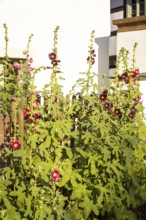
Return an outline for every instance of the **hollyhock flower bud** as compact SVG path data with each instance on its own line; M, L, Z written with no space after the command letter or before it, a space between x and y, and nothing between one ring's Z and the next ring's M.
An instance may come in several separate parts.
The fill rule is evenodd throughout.
M108 90L106 89L101 93L106 94L108 93Z
M95 61L94 57L90 56L88 56L87 61L87 62L92 65L96 62Z
M19 149L21 146L20 142L17 140L16 141L12 141L11 144L12 149L15 150Z
M27 54L27 50L24 50L23 53L23 55L26 55Z
M17 62L15 62L14 61L13 66L16 70L20 70L21 69L21 65Z
M56 182L60 181L59 174L60 176L60 171L58 170L54 170L52 174L52 181L58 181Z
M32 63L33 62L33 58L29 58L29 62Z

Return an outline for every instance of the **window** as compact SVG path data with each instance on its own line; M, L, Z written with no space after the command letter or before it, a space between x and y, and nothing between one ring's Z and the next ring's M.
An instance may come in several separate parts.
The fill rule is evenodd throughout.
M133 17L146 15L146 0L125 0L124 3L125 11L124 9L124 14L125 16L123 17Z

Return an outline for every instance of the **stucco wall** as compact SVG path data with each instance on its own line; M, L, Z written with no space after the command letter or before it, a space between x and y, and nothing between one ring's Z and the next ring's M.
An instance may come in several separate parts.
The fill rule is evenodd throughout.
M120 32L118 32L117 37L117 55L121 47L125 47L130 53L132 56L133 45L134 45L136 41L138 44L136 52L136 62L137 66L140 70L141 74L142 73L146 72L146 30L138 30L138 31Z

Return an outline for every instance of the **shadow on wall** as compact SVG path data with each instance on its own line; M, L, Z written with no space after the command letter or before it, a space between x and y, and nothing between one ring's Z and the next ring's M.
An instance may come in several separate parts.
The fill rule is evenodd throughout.
M109 75L109 37L100 37L102 38L97 38L96 37L95 42L98 46L98 71L99 77L98 81L100 85L101 83L103 73L104 74L108 75L106 76L108 77ZM108 78L105 81L105 86L109 85L108 84Z

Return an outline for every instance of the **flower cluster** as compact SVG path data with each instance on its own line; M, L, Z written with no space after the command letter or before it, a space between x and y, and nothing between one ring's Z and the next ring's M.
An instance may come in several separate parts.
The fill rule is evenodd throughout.
M103 105L103 109L106 111L110 111L112 109L113 105L107 98L108 92L108 90L104 90L99 96L99 100ZM122 115L120 108L116 107L115 106L113 113L113 115L119 117L119 119Z
M51 52L48 56L51 61L51 63L53 66L53 67L57 66L60 61L60 60L57 59L57 56L55 52Z
M120 75L118 75L118 77L119 81L123 81L127 84L129 84L131 78L133 81L139 74L139 69L135 69L134 71L125 72Z
M99 96L99 101L103 103L103 108L105 111L109 111L113 106L112 103L110 103L107 99L108 91L106 88Z
M41 117L40 113L36 112L33 113L35 114L31 115L30 109L28 108L27 107L24 111L24 119L25 119L27 123L31 124L32 123L37 119L40 119ZM39 102L36 100L33 104L34 111L35 110L39 107Z
M95 50L93 50L89 53L91 54L87 57L87 63L91 65L93 65L95 62L95 56L96 58Z

